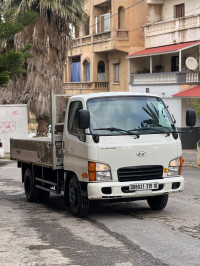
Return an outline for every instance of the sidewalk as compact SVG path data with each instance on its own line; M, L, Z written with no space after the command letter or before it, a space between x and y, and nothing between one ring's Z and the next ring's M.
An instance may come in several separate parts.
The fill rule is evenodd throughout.
M193 149L189 149L191 150L183 150L183 155L182 155L184 159L184 163L183 166L187 166L200 167L200 166L197 166L197 150Z

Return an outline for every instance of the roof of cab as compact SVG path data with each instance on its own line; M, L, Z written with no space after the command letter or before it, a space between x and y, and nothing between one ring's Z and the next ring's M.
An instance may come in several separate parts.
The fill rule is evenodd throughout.
M74 95L71 97L72 99L75 98L81 98L85 100L87 100L93 98L109 97L120 96L143 96L150 97L148 96L153 97L159 97L159 96L154 94L148 93L131 92L102 92L98 93L94 93L84 94Z

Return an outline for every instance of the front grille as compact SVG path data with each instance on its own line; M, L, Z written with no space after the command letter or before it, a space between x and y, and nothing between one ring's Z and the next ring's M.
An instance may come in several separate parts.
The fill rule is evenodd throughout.
M155 165L157 166L143 166L129 167L119 168L117 172L118 176L118 180L119 182L132 181L151 180L152 179L161 179L163 175L163 166Z

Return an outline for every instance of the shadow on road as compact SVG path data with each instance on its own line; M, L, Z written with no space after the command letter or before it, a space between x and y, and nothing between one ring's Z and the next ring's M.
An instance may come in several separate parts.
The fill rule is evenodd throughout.
M145 215L152 212L152 210L147 206L145 199L144 201L140 201L118 202L113 203L103 202L97 201L91 202L90 211L88 215L89 218L90 216L91 215L96 215L96 214L105 216L111 215L118 214L135 216L144 214ZM66 207L64 201L64 197L60 195L57 196L53 195L45 205L49 210L59 213L71 213L70 207ZM143 205L146 204L146 206Z

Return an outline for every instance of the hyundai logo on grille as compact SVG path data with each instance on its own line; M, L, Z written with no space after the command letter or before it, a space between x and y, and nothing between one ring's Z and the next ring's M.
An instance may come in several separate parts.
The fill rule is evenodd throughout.
M142 151L135 154L138 155L136 156L142 157L146 156L146 152Z

